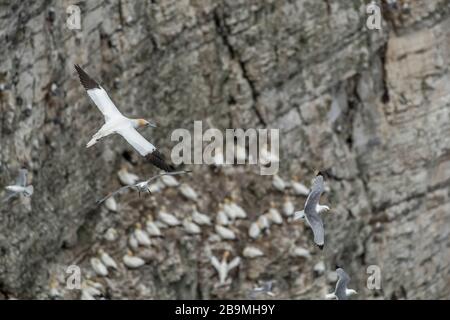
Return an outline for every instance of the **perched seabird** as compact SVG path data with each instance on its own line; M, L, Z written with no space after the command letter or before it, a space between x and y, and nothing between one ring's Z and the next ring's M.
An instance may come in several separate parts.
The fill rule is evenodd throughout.
M228 216L229 217L233 220L238 218L241 219L245 219L247 218L247 214L243 208L233 201L227 198L225 198L225 204L223 205L223 209Z
M251 246L248 246L244 248L243 252L243 256L247 258L254 258L264 256L264 253L259 249L255 247Z
M320 175L315 178L315 179L310 193L305 203L304 210L299 212L295 212L294 220L300 219L304 217L311 228L313 232L314 236L314 241L319 247L322 251L324 244L324 229L322 220L319 214L319 211L327 210L328 206L320 206L319 203L320 197L324 189L323 177Z
M226 280L229 272L240 264L240 257L235 257L229 264L227 261L229 255L229 251L225 251L222 258L222 259L221 263L215 256L211 256L211 262L218 274L219 278L219 285L223 285L226 284Z
M283 192L284 191L286 187L286 183L285 182L282 178L277 175L274 175L273 177L272 184L275 189L281 192Z
M160 177L160 179L165 186L170 187L178 187L180 183L179 183L177 179L170 175L164 175Z
M109 210L113 212L117 212L118 208L118 206L116 200L115 201L114 197L109 197L105 202L105 207Z
M155 147L155 146L145 139L136 129L149 126L156 127L153 123L143 119L131 119L126 117L119 111L110 98L105 90L95 81L79 66L75 64L75 68L78 73L81 83L86 90L89 96L104 116L105 120L105 124L100 129L92 138L88 143L86 147L90 147L95 144L102 138L115 133L121 135L140 155L144 157L155 166L165 171L172 171L176 170L173 166L166 163L163 156Z
M96 286L98 284L92 281L88 280L84 282L83 282L82 286L81 295L81 300L95 300L95 297L100 296L103 294L100 290L100 286Z
M128 251L126 255L123 256L123 262L125 266L131 269L139 268L145 264L145 261L141 258L133 255L131 251Z
M121 182L122 185L129 186L136 184L139 180L139 178L138 176L134 174L129 172L126 167L122 167L118 172L117 174L120 182Z
M251 238L256 239L260 236L262 230L257 222L254 222L250 225L248 233Z
M308 195L310 191L306 186L301 183L297 181L297 177L294 177L294 180L291 181L291 186L293 191L295 195L304 196L308 196Z
M268 219L275 224L277 224L279 225L283 223L283 220L281 215L278 210L274 207L274 203L272 201L271 206L267 214Z
M179 189L182 195L189 200L196 201L197 201L198 197L198 196L194 189L187 184L185 183L184 183L179 186Z
M165 186L163 182L158 180L158 181L155 182L148 185L148 191L151 193L158 193L165 189L166 186Z
M173 215L166 212L164 206L163 206L158 214L158 219L162 221L165 224L171 227L177 226L181 224L181 222Z
M198 211L195 206L193 206L192 217L193 222L194 222L199 225L206 225L210 226L212 224L211 222L211 218L205 214L198 212Z
M216 223L220 225L229 225L230 223L228 216L225 212L225 211L220 208L222 207L219 207L219 212L217 214L216 219Z
M113 258L103 250L101 248L98 253L99 253L100 259L107 268L112 268L116 270L118 269L117 265Z
M338 276L338 280L336 284L335 291L332 293L326 295L325 298L328 299L347 300L349 296L357 294L355 290L347 288L350 278L346 272L341 268L337 267L336 272Z
M289 217L293 215L295 210L293 202L291 201L289 197L285 197L283 205L283 212L285 216Z
M129 246L134 250L137 250L139 246L139 244L133 232L132 234L130 234L128 241Z
M168 175L176 175L181 174L190 173L190 171L178 171L174 172L167 172L161 173L152 177L147 180L132 184L124 186L108 194L108 195L101 199L96 202L100 204L111 197L117 194L119 194L130 188L135 189L139 192L139 196L141 192L151 192L149 187L149 183L154 180L160 177Z
M257 287L251 290L250 295L249 294L250 299L254 299L256 295L257 294L261 293L265 293L267 295L272 297L276 295L272 292L273 282L274 281L266 281L261 287Z
M113 228L109 228L106 232L104 236L104 238L108 241L112 242L116 240L118 236L117 230Z
M230 229L216 224L215 226L215 230L220 237L225 240L235 240L236 238L236 236L234 232Z
M95 272L98 276L106 276L108 275L108 271L105 265L97 258L91 258L90 261L90 263Z
M159 227L157 225L153 220L153 217L149 215L147 220L146 223L146 230L148 234L152 237L158 237L162 236L162 234Z
M27 197L29 197L33 194L34 190L32 185L30 185L26 186L27 182L27 175L28 171L25 169L21 169L20 168L18 177L17 177L14 185L10 185L5 187L6 191L6 196L2 201L2 202L6 202L7 201L11 198L18 195L23 195Z
M258 216L257 222L261 230L261 231L268 230L269 230L271 224L269 219L267 215L265 214Z
M192 221L191 219L187 218L183 220L183 226L185 230L188 234L193 234L193 235L202 233L201 232L201 230L199 226L193 222Z
M151 241L147 233L143 230L142 231L142 227L140 223L136 223L136 227L134 231L134 235L139 245L146 247L148 247L151 245Z
M311 254L310 254L309 250L308 250L304 248L295 246L290 251L290 255L294 257L301 257L306 259L310 259L311 258Z

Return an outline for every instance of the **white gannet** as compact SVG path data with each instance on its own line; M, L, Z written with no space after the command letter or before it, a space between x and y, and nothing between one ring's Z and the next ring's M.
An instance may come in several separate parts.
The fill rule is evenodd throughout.
M326 295L325 298L328 299L347 300L349 296L357 294L355 290L347 288L350 278L346 272L341 268L337 267L336 272L338 276L338 280L336 284L335 291L332 293Z
M289 217L293 215L295 210L293 202L291 201L289 197L285 197L283 205L283 212L285 216Z
M170 175L164 175L160 177L160 179L165 186L170 187L176 187L180 185L180 184L177 179Z
M285 190L286 186L286 184L282 178L277 175L274 175L273 178L272 182L272 186L277 190L281 192L283 192Z
M91 258L90 261L90 263L95 272L98 276L106 276L108 275L108 271L106 267L101 261L100 259L96 258Z
M225 204L223 205L223 209L228 216L229 217L233 220L238 218L241 219L245 219L247 218L247 214L244 209L235 202L227 198L225 198Z
M97 286L97 283L94 282L89 280L86 280L86 281L82 283L81 298L81 300L95 300L95 297L103 295L102 294L101 290L100 292L100 287Z
M257 220L257 223L262 232L263 231L265 230L268 231L270 227L270 221L267 215L265 214L261 215L260 215Z
M139 244L133 232L132 234L130 234L128 241L129 246L134 250L137 250L139 246Z
M146 222L146 230L149 235L153 237L158 237L162 236L160 229L153 220L153 218L150 214Z
M272 292L273 282L274 281L268 281L264 283L263 284L261 287L257 287L251 290L249 297L250 299L254 299L256 296L256 294L263 293L264 293L267 295L272 297L276 295Z
M223 285L226 284L226 280L229 272L240 264L240 257L235 257L229 264L227 261L229 255L229 251L225 251L222 258L222 259L221 263L215 256L211 256L211 262L218 274L219 278L219 285Z
M105 202L105 206L108 210L113 212L117 212L118 208L118 206L116 200L115 201L114 197L109 197Z
M193 206L192 209L192 221L199 225L206 225L210 226L212 224L211 222L211 218L207 215L199 212L195 206Z
M102 249L99 249L98 253L100 257L100 259L107 268L112 268L116 270L118 269L117 265L113 258L107 253Z
M309 259L311 258L311 254L310 254L309 250L306 249L301 247L294 246L290 251L290 255L294 257L300 257L304 258Z
M131 269L138 268L144 265L145 263L145 261L141 258L133 255L131 251L128 251L126 255L123 256L123 262L125 266Z
M202 233L201 232L201 228L196 224L189 218L185 218L183 221L183 227L188 234L193 234L193 235Z
M319 175L315 179L310 193L305 203L304 210L295 213L294 220L305 218L308 224L311 228L313 232L314 236L314 241L319 247L322 251L324 244L324 229L322 220L319 214L321 212L330 209L326 206L320 206L319 203L320 197L324 189L323 176Z
M243 256L247 258L254 258L264 256L264 253L259 249L255 247L251 246L248 246L244 248L243 252Z
M155 182L148 185L148 191L151 193L158 193L165 189L166 186L165 186L163 182L158 180L158 181Z
M197 201L198 197L198 195L192 187L185 183L184 183L179 186L179 189L182 195L189 200L196 201Z
M104 238L108 241L112 242L116 240L118 236L117 230L113 228L109 228L105 233Z
M234 232L230 229L216 224L215 226L215 230L220 237L225 240L235 240L236 238L236 236Z
M142 231L142 226L140 223L136 223L135 227L136 227L134 231L134 235L139 245L146 247L148 247L151 245L151 241L147 233L143 230Z
M297 181L297 177L295 176L293 180L291 182L291 186L293 190L295 195L305 196L309 196L308 195L310 191L306 186L301 183Z
M262 230L257 222L252 222L249 228L248 234L251 238L256 239L260 236Z
M151 193L150 185L150 182L160 177L168 175L176 175L181 174L190 173L190 171L175 171L171 172L167 172L161 173L152 177L147 180L132 184L126 185L110 193L103 198L97 201L97 204L100 204L110 198L117 194L119 194L130 188L135 189L140 193L148 192Z
M124 116L117 108L109 97L106 91L95 81L79 66L75 64L75 68L78 73L81 83L86 90L89 96L104 116L105 120L105 124L100 129L92 138L88 143L86 147L90 147L97 143L100 139L109 135L116 133L122 136L140 155L144 157L155 166L165 171L172 171L176 170L173 166L166 163L163 156L155 147L155 146L145 139L136 129L149 126L156 127L153 123L143 119L131 119Z
M275 205L272 201L271 203L271 207L268 212L267 214L267 218L272 222L279 225L283 223L283 220L281 215L278 210L274 207Z
M136 184L139 180L139 177L135 174L132 173L128 171L126 167L124 166L119 170L117 174L120 182L121 182L122 185L128 186Z
M2 202L6 202L7 201L11 198L18 195L23 195L27 197L29 197L33 194L34 190L33 186L31 185L26 186L27 180L27 175L28 171L25 169L21 169L20 168L18 177L17 177L14 185L9 185L5 187L6 191L6 196L2 201Z
M221 206L219 206L219 210L216 217L216 223L220 225L229 225L230 223L228 216L221 208Z
M165 224L171 227L177 226L181 224L181 223L178 219L178 218L173 215L166 212L165 213L165 208L163 205L161 208L162 212L161 210L158 214L158 219L160 220Z
M325 272L326 266L325 268L325 263L322 261L320 261L314 265L313 270L316 274L321 275Z

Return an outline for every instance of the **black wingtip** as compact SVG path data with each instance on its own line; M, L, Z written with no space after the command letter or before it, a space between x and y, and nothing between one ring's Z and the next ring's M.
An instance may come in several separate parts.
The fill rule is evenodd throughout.
M84 88L87 90L93 89L100 88L99 84L88 75L78 64L74 64L74 66L79 76L80 81Z
M172 172L176 171L176 168L171 164L167 164L163 155L156 149L154 151L146 156L146 159L158 168L167 172Z
M319 250L323 250L324 246L325 245L319 245L317 246L321 249Z
M336 270L342 268L342 267L337 264L336 263L335 268Z

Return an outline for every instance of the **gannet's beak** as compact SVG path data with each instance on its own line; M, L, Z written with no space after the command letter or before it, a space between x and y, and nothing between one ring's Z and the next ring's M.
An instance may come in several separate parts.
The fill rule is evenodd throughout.
M153 122L149 121L148 120L147 126L149 126L155 128L158 126Z

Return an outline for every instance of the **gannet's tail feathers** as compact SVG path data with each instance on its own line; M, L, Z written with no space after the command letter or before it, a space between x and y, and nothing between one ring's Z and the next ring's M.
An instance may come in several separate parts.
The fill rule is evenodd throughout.
M29 185L29 186L25 188L24 195L28 197L29 197L33 194L34 190L33 186L31 185Z

